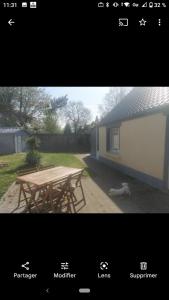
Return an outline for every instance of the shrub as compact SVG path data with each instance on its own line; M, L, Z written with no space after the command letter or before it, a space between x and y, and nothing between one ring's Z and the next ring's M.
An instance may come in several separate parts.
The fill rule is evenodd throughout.
M27 138L26 141L27 145L28 145L30 150L33 151L37 149L38 149L38 148L40 144L40 140L35 136L31 136Z
M39 166L40 164L41 155L40 154L37 150L38 146L39 148L40 143L39 139L35 136L29 136L31 137L27 138L26 143L28 144L30 151L27 153L26 158L26 163L31 166Z
M34 150L30 151L29 151L26 156L26 163L31 166L39 166L40 164L41 156L39 152Z

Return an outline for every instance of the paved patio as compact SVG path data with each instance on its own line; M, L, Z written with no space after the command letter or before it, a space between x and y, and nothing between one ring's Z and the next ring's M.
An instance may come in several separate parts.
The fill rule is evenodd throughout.
M79 207L79 213L169 213L169 193L163 192L159 190L153 188L139 181L121 173L113 170L109 167L98 161L92 158L88 155L79 154L77 157L82 160L85 164L90 174L90 177L83 177L82 182L86 199L86 207ZM0 213L11 213L17 206L17 202L19 190L19 185L14 183L13 183L4 196L0 203ZM115 197L108 197L108 191L110 187L119 188L122 182L128 182L132 195L131 197L125 196ZM24 211L23 207L14 211L16 213L20 213Z
M114 170L110 167L97 160L92 158L88 155L82 155L80 154L76 156L85 163L89 170L91 176L89 180L91 184L87 188L91 187L91 192L89 195L90 198L92 192L93 194L91 201L94 205L100 203L98 212L100 212L100 208L104 208L104 212L107 212L107 208L111 207L109 212L120 213L118 212L127 213L169 213L169 192L161 191L141 182L138 180ZM108 195L108 191L111 187L116 188L120 188L122 182L128 182L131 192L131 197L126 196L114 197L110 198ZM101 197L97 198L98 192ZM109 204L107 207L107 202Z

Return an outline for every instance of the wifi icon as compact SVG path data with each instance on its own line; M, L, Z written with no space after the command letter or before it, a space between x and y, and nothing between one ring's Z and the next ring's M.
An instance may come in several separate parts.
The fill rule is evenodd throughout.
M124 2L124 4L126 7L130 7L130 3L128 2Z

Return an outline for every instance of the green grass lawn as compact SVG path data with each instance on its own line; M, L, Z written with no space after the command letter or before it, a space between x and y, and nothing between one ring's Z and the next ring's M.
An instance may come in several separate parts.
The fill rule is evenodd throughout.
M0 199L5 192L13 181L15 181L17 175L16 174L17 171L23 169L27 167L28 168L29 167L25 165L25 153L15 153L17 154L5 155L0 155L0 161L3 162L8 162L10 166L6 167L0 168ZM79 159L72 154L66 153L41 153L42 158L41 161L41 165L51 165L51 164L56 166L61 165L69 167L82 168L86 167L85 166Z

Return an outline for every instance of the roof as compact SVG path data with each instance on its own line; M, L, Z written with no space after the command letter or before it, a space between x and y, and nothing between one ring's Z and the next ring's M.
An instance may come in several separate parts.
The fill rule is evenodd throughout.
M10 133L10 134L14 133L12 134L19 132L19 131L23 131L23 129L22 128L18 128L6 127L0 127L0 134L5 134Z
M123 98L122 101L115 106L100 122L99 125L103 125L108 124L115 122L122 121L128 119L139 117L139 116L144 115L162 110L167 107L169 107L169 87L135 87L132 91Z

